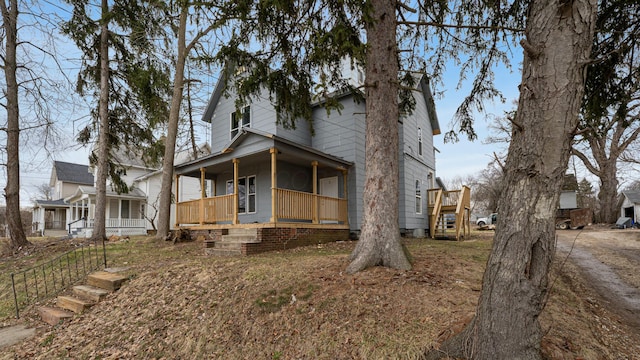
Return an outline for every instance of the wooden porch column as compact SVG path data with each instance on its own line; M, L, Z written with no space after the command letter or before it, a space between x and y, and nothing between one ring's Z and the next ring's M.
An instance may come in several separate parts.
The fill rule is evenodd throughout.
M205 214L204 209L204 203L205 193L204 184L205 170L204 168L200 168L201 178L200 177L201 193L201 197L199 203L199 221L200 225L203 225L204 223Z
M178 228L179 226L179 210L178 212L179 206L178 208L179 200L179 181L180 175L176 173L175 178L175 196L176 208L175 227Z
M343 178L343 185L344 199L347 199L348 201L348 195L347 188L348 190L347 183L347 170L345 169L342 170Z
M234 190L234 194L233 199L234 197L233 215L232 224L238 224L238 210L239 204L238 183L238 179L239 159L235 158L233 160L233 167L234 167L233 171L234 179L233 184Z
M201 177L200 181L201 189L201 198L205 198L206 197L205 184L205 168L200 168Z
M271 162L271 204L272 216L269 222L276 223L277 221L277 198L276 200L277 194L277 185L276 168L277 160L276 162L277 148L270 148Z
M312 168L313 194L313 198L312 219L312 223L317 225L318 221L318 200L317 177L317 172L318 162L314 161L310 164L312 164Z

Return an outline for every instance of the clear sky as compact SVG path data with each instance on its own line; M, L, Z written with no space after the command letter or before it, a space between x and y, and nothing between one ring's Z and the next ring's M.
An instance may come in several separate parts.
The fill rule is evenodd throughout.
M494 152L500 152L505 145L485 144L486 137L490 135L489 126L493 117L502 117L505 111L513 110L519 95L518 85L521 81L520 65L522 53L515 53L512 61L511 70L501 66L495 69L495 85L501 92L506 102L502 103L498 98L493 101L485 101L485 114L476 114L474 128L478 136L477 140L470 142L465 134L460 134L458 142L444 142L444 134L451 129L454 115L463 98L469 94L470 88L470 81L464 82L460 89L456 88L459 76L457 68L448 68L445 74L445 84L444 89L436 89L439 91L444 90L444 97L435 99L440 126L443 134L434 137L434 145L440 151L436 153L436 175L446 182L455 178L477 173L485 168L492 159Z

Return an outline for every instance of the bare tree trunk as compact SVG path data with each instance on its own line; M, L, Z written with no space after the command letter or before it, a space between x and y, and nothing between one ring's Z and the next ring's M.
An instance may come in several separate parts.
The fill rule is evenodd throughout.
M396 28L395 2L386 0L371 0L372 20L366 26L368 44L366 70L366 141L365 145L366 163L366 178L363 196L364 212L360 239L351 256L352 261L347 268L347 272L354 273L369 267L379 265L401 269L410 269L411 266L400 242L398 211L398 184L399 180L398 149L398 66Z
M428 358L437 358L447 353L452 356L479 359L541 359L540 346L542 335L538 318L545 305L548 288L548 272L555 250L555 232L554 219L563 178L568 163L573 135L577 125L584 85L586 61L589 57L594 32L597 0L577 0L570 2L555 0L534 0L530 5L524 45L525 51L519 104L505 169L505 186L497 208L500 213L493 246L484 275L482 290L475 316L467 328L442 345L440 353L430 352Z
M6 148L7 156L6 160L7 176L7 181L5 189L7 223L10 233L10 247L15 250L30 243L25 236L20 211L20 177L19 144L20 126L18 96L18 86L16 74L17 68L17 30L18 8L17 0L11 0L9 10L3 0L1 4L4 31L6 38L5 58L3 67L6 80L7 141Z
M110 129L109 118L109 47L108 24L107 15L109 11L107 0L102 0L102 13L100 43L100 86L99 109L99 122L98 151L95 155L97 172L96 177L96 201L92 239L103 240L106 238L106 181L108 172L109 144Z
M186 24L188 8L183 8L180 14L180 22L178 36L178 53L174 81L172 100L169 117L167 134L165 142L165 149L162 169L161 192L160 191L158 224L156 238L163 239L167 237L170 227L170 214L172 193L173 173L176 140L177 136L181 102L183 97L184 77L184 72L186 56L188 51L185 45L186 29Z
M600 182L600 188L598 194L598 200L600 205L599 210L599 218L602 223L615 223L620 214L620 209L618 206L618 191L617 168L617 157L611 161L601 165L599 174Z

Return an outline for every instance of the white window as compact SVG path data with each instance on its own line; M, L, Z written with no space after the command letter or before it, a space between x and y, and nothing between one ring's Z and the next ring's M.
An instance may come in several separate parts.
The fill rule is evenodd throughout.
M416 188L415 192L416 204L416 212L417 214L421 214L422 212L422 203L421 188L421 184L420 180L416 180Z
M423 154L423 149L422 134L422 130L419 126L418 128L418 154L421 155Z
M230 139L236 136L241 128L246 127L251 127L250 107L246 106L239 111L235 111L231 113L230 126Z
M249 213L256 213L256 175L246 177L242 177L238 179L238 213L248 214ZM228 180L226 183L226 194L233 194L233 180Z

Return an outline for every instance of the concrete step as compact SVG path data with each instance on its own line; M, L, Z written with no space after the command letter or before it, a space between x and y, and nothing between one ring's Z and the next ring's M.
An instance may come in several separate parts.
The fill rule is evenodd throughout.
M104 297L110 293L110 292L104 289L88 285L78 285L73 287L74 294L97 303L101 301Z
M242 250L236 249L214 248L205 248L205 255L218 256L224 257L229 256L241 256L243 255L241 251Z
M228 235L250 236L257 236L257 228L232 228L228 229Z
M57 299L56 305L62 309L69 310L77 314L81 314L87 309L91 307L95 303L69 296L58 296Z
M241 250L243 242L228 242L223 241L219 242L216 242L214 248L219 249L237 250Z
M74 313L58 308L50 307L46 306L38 307L38 312L42 320L50 325L54 326L58 324L62 321L69 318L73 317Z
M258 238L257 240L257 235L244 235L230 234L228 235L223 235L221 238L221 242L231 242L250 243L259 243Z
M113 291L118 290L121 286L128 278L119 274L105 271L99 271L88 275L86 283L91 286L101 288L109 291Z

